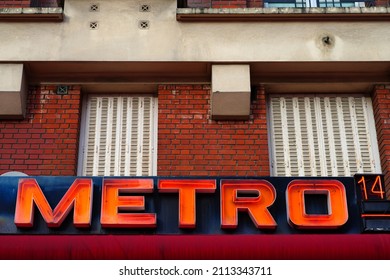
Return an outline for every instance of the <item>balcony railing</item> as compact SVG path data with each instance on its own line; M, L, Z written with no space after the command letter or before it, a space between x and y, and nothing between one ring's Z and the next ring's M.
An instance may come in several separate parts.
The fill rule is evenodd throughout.
M214 8L218 9L223 8L344 8L361 7L359 8L368 7L390 7L390 0L178 0L178 8Z
M0 21L25 22L37 21L42 22L42 21L51 22L59 22L63 21L64 15L64 0L12 0L14 1L6 0L0 0Z
M178 0L178 7L176 17L178 21L244 21L390 21L390 0Z

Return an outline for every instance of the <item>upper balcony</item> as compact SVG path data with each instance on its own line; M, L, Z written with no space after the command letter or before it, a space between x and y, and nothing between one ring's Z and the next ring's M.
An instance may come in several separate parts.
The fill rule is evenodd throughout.
M54 22L63 20L63 16L64 0L0 0L0 21L14 21L18 22L23 21L54 21Z
M178 0L177 19L180 21L386 21L390 20L390 0Z

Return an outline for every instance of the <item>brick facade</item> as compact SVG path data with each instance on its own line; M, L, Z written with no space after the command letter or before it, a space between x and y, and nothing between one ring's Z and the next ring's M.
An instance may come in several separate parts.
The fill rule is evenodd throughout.
M245 0L212 0L212 8L246 8L247 6L247 1Z
M382 172L385 176L385 184L387 188L387 197L390 197L390 86L381 85L375 87L372 94L372 98L377 131L378 145L382 168Z
M187 0L187 7L192 8L210 8L212 0Z
M158 91L159 112L158 117L158 150L157 167L159 176L266 176L270 175L268 149L265 93L263 89L258 90L256 99L251 104L251 117L249 121L214 121L210 119L210 85L160 85ZM56 86L43 86L30 89L27 102L27 117L22 121L0 120L0 174L11 170L24 172L30 175L76 175L81 108L80 87L76 86L70 87L68 95L56 95ZM385 175L385 185L390 187L390 86L381 85L374 88L372 96L382 170Z
M0 8L11 8L9 7L15 8L36 7L56 7L61 6L62 1L52 0L0 0Z
M32 6L39 7L59 7L61 6L63 1L53 0L32 0Z
M0 0L0 8L15 7L30 7L31 3L31 0Z
M263 6L263 0L248 0L247 3L247 7L250 8L262 8Z
M0 174L11 170L23 172L29 175L75 175L76 173L79 132L80 102L80 87L76 86L70 87L67 95L56 95L56 86L43 86L30 89L27 102L27 115L25 119L21 121L0 120Z
M258 91L256 100L252 102L252 113L250 121L210 121L210 85L181 85L173 86L164 85L159 87L158 94L159 109L158 124L158 176L268 176L270 172L269 165L265 95L262 89Z
M375 6L380 7L390 7L390 0L375 0Z

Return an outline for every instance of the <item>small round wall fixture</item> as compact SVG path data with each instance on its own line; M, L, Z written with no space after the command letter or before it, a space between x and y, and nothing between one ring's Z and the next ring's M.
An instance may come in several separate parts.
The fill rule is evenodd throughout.
M5 173L4 173L0 175L1 176L20 176L18 177L24 176L28 176L28 175L22 172L16 171L10 171Z

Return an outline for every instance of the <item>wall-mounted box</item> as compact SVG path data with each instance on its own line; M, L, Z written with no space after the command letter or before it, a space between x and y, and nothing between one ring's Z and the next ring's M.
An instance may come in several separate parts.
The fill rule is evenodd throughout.
M251 95L250 72L249 65L212 65L212 85L211 108L212 119L219 120L244 120L249 119L250 113L250 99Z
M23 64L0 64L0 119L21 119L25 117L26 109L26 105L27 87Z

